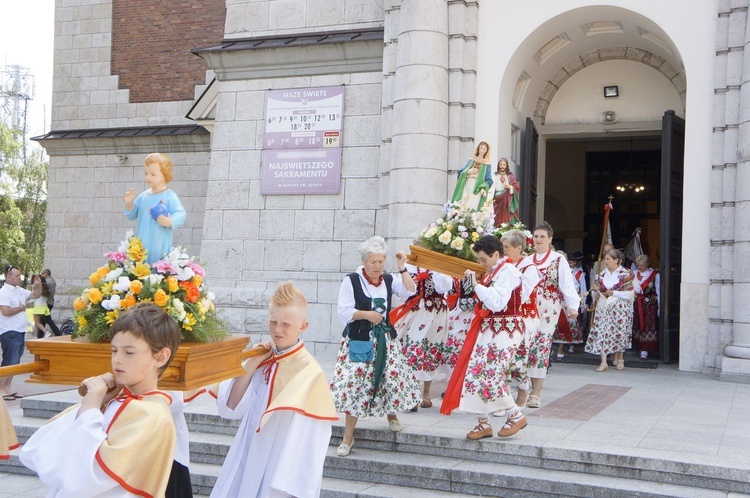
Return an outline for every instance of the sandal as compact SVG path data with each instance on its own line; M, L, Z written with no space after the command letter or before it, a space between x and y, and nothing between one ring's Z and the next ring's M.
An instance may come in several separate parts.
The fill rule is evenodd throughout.
M419 406L422 408L431 408L433 405L432 401L429 399L423 399L423 400Z
M16 399L13 394L9 394L7 395L3 395L3 400L6 401L15 401Z
M17 393L10 394L16 399L21 399L25 397L16 392Z
M473 440L477 440L485 438L492 437L493 433L492 427L486 422L480 422L467 434L466 438Z
M526 406L530 408L539 408L541 405L541 397L537 395L528 395L528 399L526 405Z

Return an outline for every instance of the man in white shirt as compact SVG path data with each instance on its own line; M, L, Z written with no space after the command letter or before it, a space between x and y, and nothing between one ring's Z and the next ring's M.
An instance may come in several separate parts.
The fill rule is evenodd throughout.
M25 333L29 323L26 314L27 300L37 298L41 293L41 287L33 293L19 286L21 282L21 271L17 266L9 265L5 270L5 284L0 290L0 345L2 349L2 362L0 366L18 365L25 348ZM0 378L0 391L5 401L11 401L23 397L15 392L11 393L12 376Z

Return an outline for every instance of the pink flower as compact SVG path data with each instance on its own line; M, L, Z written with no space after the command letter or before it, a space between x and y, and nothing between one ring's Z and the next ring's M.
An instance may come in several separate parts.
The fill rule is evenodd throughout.
M152 264L152 268L156 269L158 273L163 274L176 274L175 268L168 262L164 260L160 260Z
M186 267L192 269L195 274L201 276L201 277L205 276L205 271L203 267L197 263L193 262L195 261L191 261L186 264Z
M116 262L121 263L125 262L127 259L127 254L124 252L109 251L104 254L104 255L108 260Z

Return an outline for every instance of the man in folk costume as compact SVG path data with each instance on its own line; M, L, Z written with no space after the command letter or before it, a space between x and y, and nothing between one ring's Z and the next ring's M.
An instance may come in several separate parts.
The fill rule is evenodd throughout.
M536 253L532 255L532 260L542 275L542 279L537 289L537 305L540 317L540 328L532 338L529 354L529 374L533 388L526 406L538 409L541 405L541 394L549 363L553 335L564 304L567 309L567 314L570 320L577 319L580 302L580 298L575 289L573 279L567 259L552 250L553 229L546 221L534 227L533 236Z
M479 283L473 270L467 270L466 274L472 281L478 301L473 319L456 366L448 384L440 412L448 415L455 409L478 414L478 425L466 435L468 439L476 440L493 436L493 430L489 423L488 414L504 408L509 416L497 436L507 437L515 434L527 425L527 420L516 404L505 381L511 360L524 339L524 323L521 310L523 285L521 274L512 263L502 256L502 248L498 239L490 234L478 239L474 246L478 261L488 271Z
M273 342L258 343L254 348L262 354L247 359L243 366L247 374L219 384L217 400L219 415L224 418L242 420L211 494L212 497L244 497L293 496L299 498L319 496L324 462L331 434L332 421L339 420L323 370L300 340L300 335L307 327L306 314L307 302L303 294L290 281L280 285L272 296L269 308L269 331Z
M650 259L645 253L635 257L636 272L633 282L636 295L634 309L633 332L633 340L641 352L639 357L643 360L648 359L648 354L658 352L659 317L660 293L660 277L658 271L649 267Z

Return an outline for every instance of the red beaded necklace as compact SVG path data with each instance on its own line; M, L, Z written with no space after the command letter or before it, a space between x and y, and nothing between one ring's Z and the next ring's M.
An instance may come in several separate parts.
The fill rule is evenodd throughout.
M378 279L377 283L372 281L364 270L363 270L362 274L363 272L364 277L369 284L375 287L379 287L383 281L383 275L381 274Z
M543 265L544 264L551 254L551 249L549 249L544 257L539 261L537 260L537 256L536 252L533 256L533 263L537 266Z

